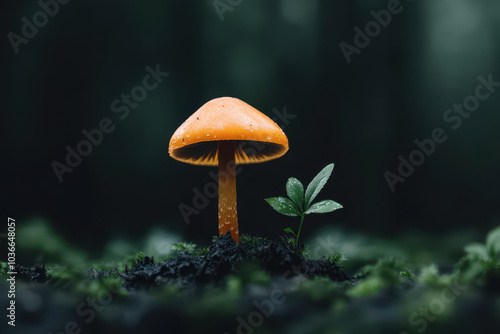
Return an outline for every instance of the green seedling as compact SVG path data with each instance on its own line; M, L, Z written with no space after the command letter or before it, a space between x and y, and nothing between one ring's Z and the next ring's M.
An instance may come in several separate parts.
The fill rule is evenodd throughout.
M304 188L301 182L297 179L293 177L289 178L286 184L286 190L289 198L281 197L274 197L265 199L276 211L284 215L291 216L299 216L301 219L297 234L289 227L284 229L285 233L291 233L295 238L295 247L298 248L299 238L304 218L306 214L317 213L328 213L336 210L342 208L342 205L332 200L325 200L312 204L312 202L322 189L330 177L334 167L334 163L328 165L316 175L316 177L310 182L304 194Z

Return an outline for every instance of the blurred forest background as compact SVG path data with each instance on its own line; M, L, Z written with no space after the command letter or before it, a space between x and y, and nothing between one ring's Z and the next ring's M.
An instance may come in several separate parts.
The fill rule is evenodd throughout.
M333 176L317 199L334 199L345 207L332 214L307 216L302 234L307 238L324 226L335 226L361 233L392 236L417 231L438 235L462 229L488 230L499 222L498 204L500 192L500 88L480 104L479 108L454 132L442 119L446 110L475 92L479 75L500 82L500 2L493 0L436 0L400 1L400 13L392 15L391 22L348 62L339 46L342 42L354 45L355 26L364 31L366 23L375 20L371 12L387 9L388 1L245 0L232 2L221 15L211 1L73 1L59 5L58 11L27 43L19 44L17 54L7 36L11 32L21 36L24 16L33 23L33 15L42 10L38 1L2 1L1 10L4 21L2 88L6 143L3 150L2 214L16 219L19 225L36 217L46 220L73 245L99 253L109 240L139 238L153 231L168 230L186 241L208 244L217 231L217 198L211 199L208 206L186 224L177 206L182 203L192 205L194 187L201 190L212 179L208 173L217 169L183 164L167 156L168 141L177 127L203 104L214 97L229 96L240 98L269 116L276 116L274 109L294 116L283 129L290 141L290 150L284 157L268 163L244 166L237 179L240 233L249 233L277 239L287 225L296 228L298 220L277 214L263 199L285 194L285 181L293 175L306 184L328 163L335 162ZM397 174L399 154L406 158L416 147L413 140L429 138L434 128L444 128L448 137L404 183L398 183L392 193L383 175L387 170ZM97 128L103 118L109 118L116 127L88 156L59 182L51 165L55 161L64 163L67 144L73 148L84 138L82 131ZM111 108L111 103L142 83L147 67L157 67L170 74L123 120Z

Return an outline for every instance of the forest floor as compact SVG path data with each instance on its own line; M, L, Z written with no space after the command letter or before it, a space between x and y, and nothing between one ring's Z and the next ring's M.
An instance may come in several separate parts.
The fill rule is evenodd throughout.
M435 257L435 261L425 263L432 251L419 260L408 251L405 256L398 252L406 242L387 247L383 253L357 241L343 246L347 249L355 245L348 262L342 253L334 251L313 257L309 247L296 249L290 240L273 241L258 237L242 236L238 245L227 235L215 238L209 246L202 247L189 243L175 243L167 256L138 253L125 259L110 261L109 257L92 261L78 259L77 253L52 235L53 244L47 254L58 254L58 260L31 266L16 265L16 327L8 326L5 320L0 325L3 332L42 333L133 333L151 332L210 333L441 333L445 332L466 333L488 332L500 325L500 226L483 237L484 242L471 242L460 246L462 255L453 262ZM0 275L9 278L7 263L1 262ZM440 246L459 249L451 239ZM0 300L1 305L8 305L7 294L2 292ZM9 287L3 278L0 289L7 292ZM380 256L392 252L399 256ZM418 246L427 244L419 239Z

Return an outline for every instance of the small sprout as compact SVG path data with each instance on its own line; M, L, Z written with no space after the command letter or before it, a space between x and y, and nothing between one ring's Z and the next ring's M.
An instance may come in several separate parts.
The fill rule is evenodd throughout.
M330 177L334 167L334 163L328 165L318 173L308 186L305 192L302 183L297 179L292 177L288 179L286 186L287 194L289 198L281 197L274 197L265 199L277 212L289 216L297 216L301 217L299 228L296 235L290 227L284 229L285 233L289 233L295 236L295 247L298 248L298 243L303 221L306 214L315 213L328 213L336 210L342 208L342 205L332 200L325 200L312 204L312 203L324 186Z
M288 236L284 235L286 236L281 236L282 241L286 244L287 244L291 245L295 247L296 239L295 235L294 237Z

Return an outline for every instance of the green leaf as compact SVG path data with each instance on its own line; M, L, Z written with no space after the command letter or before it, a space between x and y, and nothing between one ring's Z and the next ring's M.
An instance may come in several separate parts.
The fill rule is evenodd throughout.
M289 216L300 216L301 214L294 203L289 199L288 198L280 197L272 197L274 198L269 198L265 199L276 211L282 214Z
M318 202L309 207L309 208L305 213L305 214L316 213L326 213L334 211L343 207L342 205L332 200L325 200Z
M286 233L290 233L295 235L295 234L292 229L288 227L289 228L285 228L284 231Z
M287 194L289 197L298 207L301 211L303 209L304 195L304 189L302 183L297 179L292 177L290 178L289 178L286 184L286 188Z
M304 208L307 210L312 202L324 186L330 177L334 167L334 163L328 165L322 170L318 173L308 186L305 193L305 202Z

